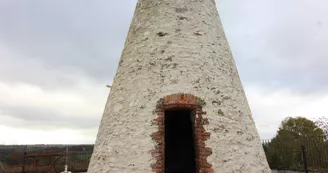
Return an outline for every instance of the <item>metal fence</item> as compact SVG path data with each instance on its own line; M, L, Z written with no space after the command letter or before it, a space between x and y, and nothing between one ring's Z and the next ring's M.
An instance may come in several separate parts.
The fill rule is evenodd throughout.
M284 170L290 170L307 172L328 172L328 141L323 137L308 137L306 138L289 138L281 139L277 138L270 140L263 140L262 142L265 153L271 169Z
M63 171L66 163L67 163L69 171L76 172L86 172L88 167L93 149L93 145L27 145L29 146L16 145L8 146L4 145L0 145L0 172L2 171L2 167L8 173L35 172L58 173ZM328 142L327 138L319 137L310 137L306 138L275 138L271 140L263 140L262 142L265 153L271 169L280 170L287 170L302 171L307 173L312 172L328 172Z
M86 172L93 149L93 145L29 145L25 146L19 145L14 145L10 146L0 146L0 162L6 173L28 173L35 172L58 173L64 171L65 164L69 165L68 166L68 170L74 172Z

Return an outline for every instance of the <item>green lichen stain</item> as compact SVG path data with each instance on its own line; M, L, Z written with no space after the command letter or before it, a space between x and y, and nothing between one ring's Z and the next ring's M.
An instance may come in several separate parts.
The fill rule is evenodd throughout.
M221 101L217 101L216 100L212 101L212 104L215 105L221 105L223 103Z
M199 98L198 103L201 107L206 106L206 102L202 99L200 99Z
M220 108L217 113L219 114L217 115L224 116L224 114L222 110Z

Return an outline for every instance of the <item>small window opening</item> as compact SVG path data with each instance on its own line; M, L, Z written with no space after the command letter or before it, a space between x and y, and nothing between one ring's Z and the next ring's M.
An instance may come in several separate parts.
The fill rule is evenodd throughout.
M193 119L191 110L169 110L165 112L165 173L195 173L196 168L195 161L195 151L194 134L194 130Z

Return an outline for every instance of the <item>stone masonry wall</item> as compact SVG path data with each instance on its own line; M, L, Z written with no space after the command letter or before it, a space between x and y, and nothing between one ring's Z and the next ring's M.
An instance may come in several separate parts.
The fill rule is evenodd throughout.
M205 145L213 151L206 159L215 173L267 173L271 172L268 166L260 141L239 77L236 66L221 25L214 0L139 0L118 68L104 112L99 129L93 155L91 159L88 172L93 173L154 173L152 166L157 160L152 154L152 149L156 148L157 144L150 135L158 131L158 126L151 125L157 117L156 108L157 101L169 95L180 93L190 94L204 100L203 111L208 113L202 116L208 120L208 124L204 126L204 130L212 135L205 141Z

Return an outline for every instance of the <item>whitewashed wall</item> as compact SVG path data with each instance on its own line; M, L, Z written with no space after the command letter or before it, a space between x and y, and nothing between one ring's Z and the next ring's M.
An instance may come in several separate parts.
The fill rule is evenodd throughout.
M208 113L204 117L209 119L209 125L205 127L212 137L205 144L212 149L213 153L208 159L216 173L267 173L271 172L268 166L261 144L238 74L235 63L233 58L219 18L214 0L140 0L138 4L124 48L121 59L104 112L98 134L93 156L90 162L89 173L152 173L150 165L154 160L149 152L155 145L150 136L156 130L157 126L151 126L151 121L157 116L153 113L157 101L164 96L177 93L185 93L192 94L206 101L206 106L202 109Z

